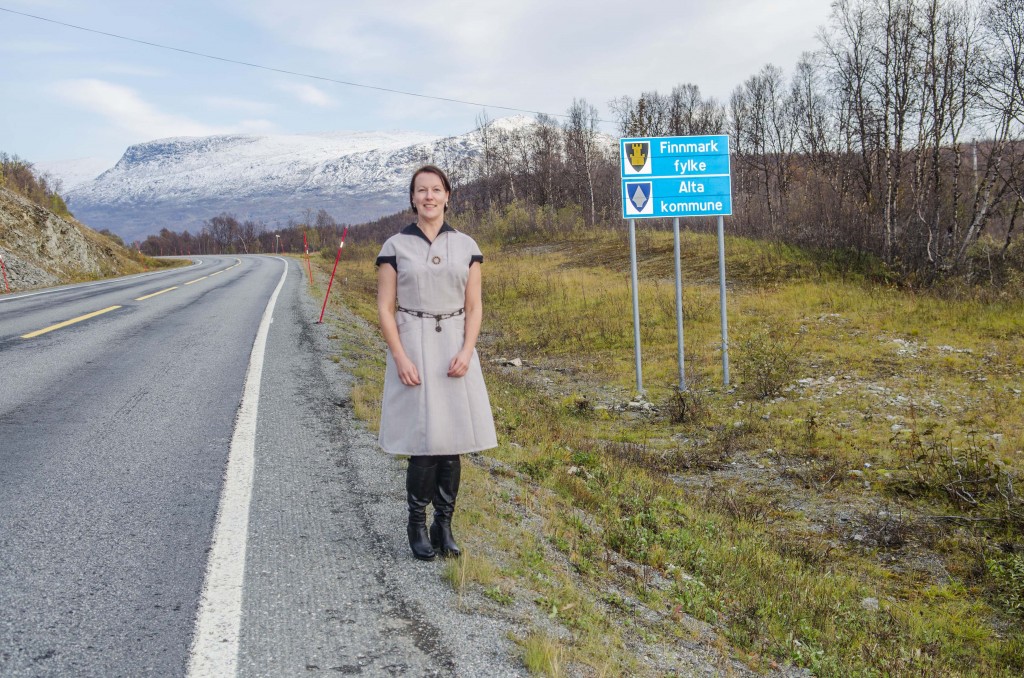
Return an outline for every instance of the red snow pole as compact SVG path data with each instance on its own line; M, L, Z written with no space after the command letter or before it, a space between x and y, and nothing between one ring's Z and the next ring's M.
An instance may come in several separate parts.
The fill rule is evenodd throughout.
M0 269L3 273L3 278L5 286L6 292L9 293L10 289L7 278L6 271L6 267L3 258L2 254L0 254Z
M347 232L347 226L345 226L336 257L336 259L325 297L320 317L317 324L321 324L326 307L327 302L337 267L341 254Z
M310 284L312 285L313 283L309 253L307 237L305 231L303 235L305 255L307 260L307 266L309 273Z

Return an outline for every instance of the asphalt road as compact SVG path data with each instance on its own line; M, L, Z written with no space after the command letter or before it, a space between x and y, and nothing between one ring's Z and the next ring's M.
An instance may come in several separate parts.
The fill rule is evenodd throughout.
M265 257L200 257L192 267L38 293L0 297L0 676L185 676L188 672L225 475L255 338L272 293L282 284L267 336L252 449L251 498L245 518L244 579L231 662L198 675L308 675L320 671L337 674L499 676L524 674L508 641L506 623L459 611L438 574L439 564L413 561L404 542L401 470L354 421L345 399L352 379L332 361L328 326L314 324L320 308L308 295L299 262Z

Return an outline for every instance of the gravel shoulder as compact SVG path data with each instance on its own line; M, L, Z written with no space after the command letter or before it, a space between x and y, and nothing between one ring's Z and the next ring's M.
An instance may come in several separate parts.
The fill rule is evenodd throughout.
M354 381L345 363L333 361L346 337L345 328L364 322L346 313L316 325L320 309L309 293L299 265L292 261L268 340L261 395L240 644L240 675L311 675L322 672L352 675L433 676L526 676L511 635L515 630L513 620L481 614L462 603L442 577L442 562L421 563L410 556L405 535L404 464L378 450L375 437L354 418L349 394Z

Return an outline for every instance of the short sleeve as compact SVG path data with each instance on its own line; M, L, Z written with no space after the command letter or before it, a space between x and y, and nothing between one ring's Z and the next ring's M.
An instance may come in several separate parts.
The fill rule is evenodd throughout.
M469 241L470 245L470 258L469 267L474 263L482 264L484 259L483 255L476 242L471 237Z
M375 265L378 267L383 264L389 264L397 273L397 256L395 247L393 241L389 238L383 245L376 259Z

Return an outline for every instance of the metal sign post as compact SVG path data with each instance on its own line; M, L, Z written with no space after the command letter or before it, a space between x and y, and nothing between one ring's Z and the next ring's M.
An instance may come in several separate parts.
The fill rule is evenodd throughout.
M729 368L728 337L726 305L726 285L724 239L724 218L719 216L717 222L719 261L721 329L723 362L723 380L725 387L730 385Z
M643 396L644 392L642 380L640 332L639 317L638 282L635 229L635 219L629 219L629 235L631 270L634 337L634 346L637 390L639 396Z
M680 227L679 218L674 218L673 223L674 247L674 256L677 332L677 345L679 376L679 391L686 391L684 361L684 345L683 322L682 292L681 261Z
M728 135L628 138L620 139L620 173L623 204L623 217L629 221L634 313L634 333L638 390L642 393L638 297L635 243L635 219L674 217L677 336L678 340L679 390L686 390L684 359L679 217L694 216L718 216L718 228L723 366L724 385L729 386L728 349L724 247L724 216L732 214L731 191L731 168Z

